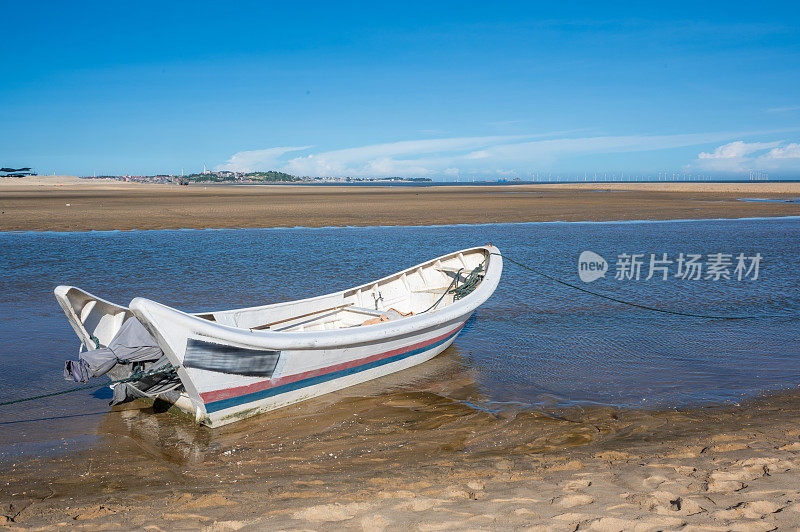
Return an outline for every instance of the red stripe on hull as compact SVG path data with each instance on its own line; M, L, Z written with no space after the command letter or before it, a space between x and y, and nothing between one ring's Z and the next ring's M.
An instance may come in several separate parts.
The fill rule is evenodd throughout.
M199 394L205 404L252 393L322 375L358 366L369 363L433 344L459 331L465 325L463 323L449 332L435 338L404 347L371 356L305 372L254 383L250 385L206 392Z

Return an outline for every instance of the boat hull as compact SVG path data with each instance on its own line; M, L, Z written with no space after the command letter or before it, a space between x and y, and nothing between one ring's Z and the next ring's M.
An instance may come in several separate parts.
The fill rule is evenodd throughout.
M326 353L326 358L340 362L313 370L292 375L280 376L257 383L200 393L204 403L205 414L198 421L210 427L218 427L241 419L334 392L410 368L430 360L449 347L461 331L466 319L426 333L388 341L384 343L361 348L353 347Z

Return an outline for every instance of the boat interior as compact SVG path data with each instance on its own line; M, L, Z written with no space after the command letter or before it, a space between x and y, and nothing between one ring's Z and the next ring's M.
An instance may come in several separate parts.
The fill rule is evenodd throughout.
M487 250L479 248L446 256L392 275L374 282L337 293L310 299L256 307L223 311L197 315L199 317L234 327L265 331L320 331L365 326L400 319L424 312L435 312L451 304L458 296L452 291L471 280L475 286L480 283L486 268Z
M464 285L472 275L476 284L480 283L488 263L488 253L483 247L445 256L367 284L340 292L308 299L254 307L196 314L200 318L226 325L258 331L320 331L365 326L404 318L425 312L435 312L453 303L457 295L451 291ZM128 308L106 301L74 287L59 287L59 301L69 316L73 315L72 323L86 349L108 345L125 320L133 315Z

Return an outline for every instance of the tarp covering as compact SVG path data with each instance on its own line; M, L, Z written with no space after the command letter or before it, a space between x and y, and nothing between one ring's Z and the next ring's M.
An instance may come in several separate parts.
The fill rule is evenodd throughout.
M79 382L86 382L91 378L103 375L119 364L131 366L131 372L144 367L145 363L152 362L151 369L169 367L169 363L155 340L135 317L129 317L123 324L108 346L80 353L78 361L66 361L64 371L64 379ZM160 373L146 376L137 381L114 384L111 406L144 397L155 398L157 395L175 390L181 386L181 381L175 373Z
M159 395L179 388L182 384L178 376L174 373L162 373L147 376L136 382L119 383L113 386L113 397L110 404L112 406L139 398L149 398L154 399ZM151 365L151 368L169 367L169 363L164 355Z
M163 356L163 352L155 340L139 321L134 317L129 317L123 324L108 346L83 352L79 356L79 361L69 361L65 363L64 374L65 380L73 380L77 382L86 382L91 378L100 376L106 373L118 364L156 361Z

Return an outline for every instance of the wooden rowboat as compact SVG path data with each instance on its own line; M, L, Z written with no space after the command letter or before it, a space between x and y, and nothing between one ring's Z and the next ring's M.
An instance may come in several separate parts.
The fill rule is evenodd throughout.
M452 343L474 311L491 296L501 279L502 259L497 248L487 245L451 253L367 284L318 297L256 307L190 314L141 297L133 299L128 307L113 304L72 286L58 286L54 294L82 342L83 368L94 368L91 355L109 352L112 367L107 372L113 380L135 377L133 382L113 386L130 386L135 395L164 399L194 416L199 423L215 427L406 369L433 358ZM120 345L128 352L137 348L131 345L131 327L140 324L161 358L150 357L146 362L120 354ZM156 367L169 370L163 375L147 376ZM146 375L137 384L136 375ZM151 387L152 381L159 381L160 386Z

